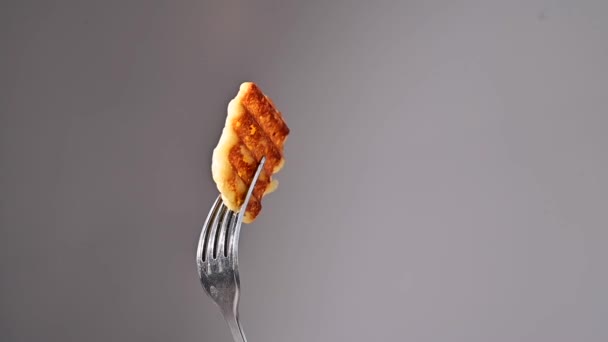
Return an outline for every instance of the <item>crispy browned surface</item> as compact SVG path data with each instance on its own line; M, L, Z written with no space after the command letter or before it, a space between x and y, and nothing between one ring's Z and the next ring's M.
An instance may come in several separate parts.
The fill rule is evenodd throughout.
M283 145L289 133L289 129L285 123L280 112L276 109L272 101L253 83L247 82L242 84L236 97L230 102L225 126L219 142L213 153L212 173L226 207L234 211L239 211L244 201L248 189L261 158L266 155L266 163L254 189L253 194L245 213L244 222L251 223L259 214L262 207L261 203L263 196L275 190L278 182L272 179L272 175L280 170L284 164Z

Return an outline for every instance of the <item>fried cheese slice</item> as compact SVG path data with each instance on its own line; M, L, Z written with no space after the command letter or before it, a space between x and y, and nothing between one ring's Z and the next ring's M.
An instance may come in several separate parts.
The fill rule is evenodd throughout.
M212 163L212 175L225 205L231 210L236 212L240 210L260 161L265 156L266 162L255 186L242 222L251 223L256 219L262 208L262 198L276 189L279 183L271 177L282 168L285 162L284 155L284 144L290 131L283 119L282 114L275 107L273 102L252 81L241 84L238 94L231 100L228 106L228 113L223 131L219 141L213 152Z

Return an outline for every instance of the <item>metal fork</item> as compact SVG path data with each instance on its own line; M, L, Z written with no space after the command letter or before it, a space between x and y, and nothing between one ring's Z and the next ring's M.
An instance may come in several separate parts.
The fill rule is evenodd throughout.
M266 160L264 156L260 162L247 193L245 200L238 214L228 209L224 204L220 195L216 200L208 215L202 230L199 240L196 259L198 273L203 287L206 292L219 307L227 323L236 342L247 342L239 320L238 308L240 293L240 282L238 270L238 244L242 220L254 188Z

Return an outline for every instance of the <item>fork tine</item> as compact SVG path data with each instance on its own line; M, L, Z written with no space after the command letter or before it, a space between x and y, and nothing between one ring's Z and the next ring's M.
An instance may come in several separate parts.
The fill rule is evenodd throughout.
M266 157L262 157L253 178L249 188L244 202L242 206L241 205L241 210L239 211L237 224L239 225L241 224L253 191L264 165L266 161Z
M256 172L253 178L247 193L244 203L243 203L239 212L235 223L229 231L228 246L228 256L231 256L236 262L238 249L236 248L238 243L242 221L252 194L254 188L260 175L264 165L266 161L265 155L260 161Z
M227 210L229 210L223 203L222 204L217 214L214 218L210 227L210 232L207 239L206 244L206 249L205 260L213 259L215 243L218 228L221 223L222 218L224 217Z
M220 194L215 201L206 219L201 232L197 249L197 256L196 258L198 263L204 261L205 254L206 244L205 244L211 222L215 217L219 209L223 203Z
M234 220L234 212L230 210L226 210L226 211L222 219L221 226L219 227L217 237L215 243L214 256L217 258L227 255L225 253L225 245L227 233L229 226Z
M226 253L229 259L233 259L230 261L238 262L237 257L237 252L238 239L241 225L238 222L238 217L236 214L228 228L227 233L227 244L225 248L227 252Z

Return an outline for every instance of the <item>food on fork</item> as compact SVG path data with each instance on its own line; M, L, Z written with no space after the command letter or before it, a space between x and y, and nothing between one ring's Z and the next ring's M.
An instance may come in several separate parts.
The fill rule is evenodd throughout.
M290 131L283 119L282 114L275 108L274 104L260 89L257 85L251 82L241 84L238 94L231 100L228 106L228 113L223 131L217 146L213 151L212 164L212 175L225 205L234 212L240 211L260 160L265 156L267 160L254 188L251 198L244 215L243 222L250 223L254 221L262 209L261 201L264 196L276 190L279 182L271 177L283 167L285 160L283 154L285 141Z

